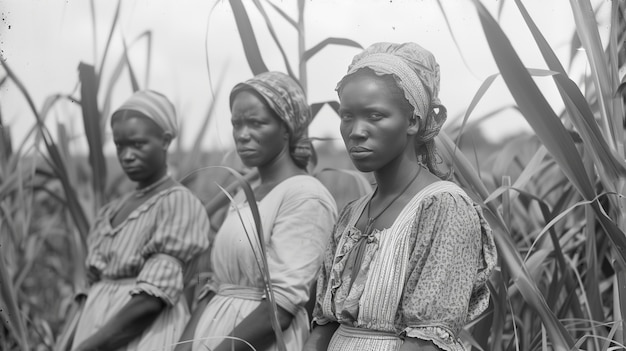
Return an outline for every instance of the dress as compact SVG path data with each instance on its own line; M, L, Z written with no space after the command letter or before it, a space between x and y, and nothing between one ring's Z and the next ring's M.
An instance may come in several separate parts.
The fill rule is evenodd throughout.
M481 209L455 184L447 181L438 181L424 188L403 209L390 228L373 231L366 239L365 253L356 278L351 284L351 256L362 233L354 226L372 195L368 195L347 205L340 217L327 250L318 283L314 322L321 325L331 322L339 322L340 326L331 341L328 350L357 351L375 350L384 351L399 350L405 336L431 340L443 350L464 350L457 337L461 328L487 308L490 294L485 284L496 262L496 252L490 228L483 217Z
M284 339L288 350L300 350L309 334L309 322L304 306L309 297L310 289L314 283L322 261L324 250L337 216L335 201L325 187L316 178L306 175L298 175L286 179L274 187L258 204L266 245L268 265L275 298L278 305L290 312L294 317L289 328L283 331ZM217 293L211 300L203 312L195 330L193 350L210 350L223 341L223 336L229 335L235 326L260 305L264 296L262 277L242 222L254 243L256 235L250 209L242 194L235 197L243 222L232 205L216 237L211 253L212 266L214 271L213 280L206 286ZM274 345L267 350L277 349Z
M195 256L208 248L209 219L200 201L185 187L177 185L157 193L133 211L124 221L114 228L110 225L112 217L124 201L115 202L104 206L99 213L90 232L88 239L89 252L86 261L87 268L97 269L101 278L90 287L74 339L74 346L78 345L101 327L128 302L133 294L144 293L161 298L167 305L150 327L139 337L122 349L148 351L174 349L169 346L177 342L189 317L187 304L182 296L184 267Z

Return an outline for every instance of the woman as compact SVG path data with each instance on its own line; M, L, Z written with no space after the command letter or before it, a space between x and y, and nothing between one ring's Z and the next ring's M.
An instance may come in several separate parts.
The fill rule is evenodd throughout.
M478 315L488 306L489 294L485 284L494 266L495 251L490 229L484 219L480 208L455 184L441 179L447 178L437 168L434 140L446 118L446 111L439 101L439 67L431 53L414 43L399 44L377 43L356 56L337 88L340 100L341 134L354 165L362 172L372 172L378 185L372 193L347 205L341 214L330 241L319 278L314 316L314 328L304 350L421 350L463 350L457 335L465 323Z
M236 149L245 166L257 168L261 182L253 189L260 213L272 286L278 307L278 316L287 350L300 350L308 336L309 322L304 307L320 266L325 246L336 218L336 206L333 198L318 180L307 174L306 168L311 152L311 144L307 137L307 129L311 119L311 113L301 88L297 82L283 73L268 71L234 87L230 94L231 118ZM236 204L231 207L216 237L211 255L214 279L208 286L208 292L201 297L182 338L178 350L190 349L192 344L193 350L251 350L245 343L223 338L228 335L245 340L259 350L275 350L275 336L269 319L270 307L264 296L262 276L249 241L255 242L255 232L250 210L243 194L235 196Z
M91 284L73 343L75 351L92 350L143 350L150 351L168 349L178 340L189 316L187 305L182 296L184 267L193 257L208 248L209 220L201 203L193 194L170 177L167 171L167 149L177 132L175 109L166 97L153 91L138 91L112 115L111 124L119 162L126 175L137 184L137 189L119 201L110 203L101 209L89 234L86 264Z

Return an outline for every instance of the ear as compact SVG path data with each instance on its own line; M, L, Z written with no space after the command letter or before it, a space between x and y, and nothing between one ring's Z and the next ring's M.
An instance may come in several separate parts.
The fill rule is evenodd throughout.
M162 147L164 151L167 151L173 139L172 134L168 132L164 132L163 135L162 140L163 138L163 143Z
M407 134L410 135L416 135L419 131L419 123L420 117L416 115L414 115L409 118L409 125L407 129Z

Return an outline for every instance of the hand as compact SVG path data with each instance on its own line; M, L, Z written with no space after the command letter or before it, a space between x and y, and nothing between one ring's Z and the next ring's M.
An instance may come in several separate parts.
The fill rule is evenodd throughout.
M193 342L190 340L187 341L183 343L180 343L175 346L174 351L190 351L192 350Z

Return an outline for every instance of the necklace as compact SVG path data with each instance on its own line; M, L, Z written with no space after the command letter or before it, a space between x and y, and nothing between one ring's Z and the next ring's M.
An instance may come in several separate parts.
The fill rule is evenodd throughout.
M166 182L166 181L170 179L170 177L169 173L154 183L143 188L137 188L135 191L134 196L138 198L140 198L151 192L151 191L155 189Z
M369 235L373 228L374 223L378 217L379 217L405 192L416 179L421 171L422 167L420 166L410 182L408 182L402 190L402 191L397 194L380 212L373 217L371 217L370 213L372 196L368 202L367 207L367 217L368 217L366 226L364 234Z

